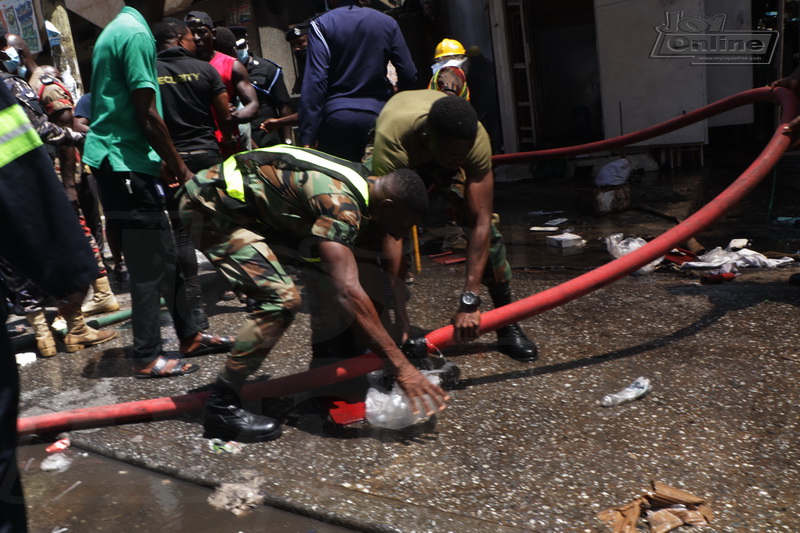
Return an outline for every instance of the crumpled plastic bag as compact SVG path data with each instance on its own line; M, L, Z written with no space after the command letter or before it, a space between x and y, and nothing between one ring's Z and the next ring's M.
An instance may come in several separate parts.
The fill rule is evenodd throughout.
M738 268L752 267L767 268L775 268L782 265L794 262L793 258L787 257L780 259L769 259L764 255L754 251L744 248L734 251L718 247L698 257L698 261L692 261L683 263L682 268L693 269L714 269L714 273L723 273L736 272Z
M632 168L630 161L625 158L621 158L605 165L599 170L594 181L596 187L613 186L623 185L628 182Z
M430 417L424 413L425 409L421 409L420 413L415 416L412 412L408 396L397 383L392 384L390 390L386 387L381 376L368 375L370 386L367 393L365 402L366 410L366 419L374 427L390 429L400 429L427 421ZM432 383L437 386L440 384L439 371L434 370L430 371L422 370L421 373ZM436 409L433 400L426 395L424 399L432 409Z
M619 258L647 244L647 241L639 237L631 237L623 239L623 233L615 233L605 238L606 245L608 250L614 257ZM662 262L664 256L661 257L642 267L633 274L639 275L653 272L658 265Z

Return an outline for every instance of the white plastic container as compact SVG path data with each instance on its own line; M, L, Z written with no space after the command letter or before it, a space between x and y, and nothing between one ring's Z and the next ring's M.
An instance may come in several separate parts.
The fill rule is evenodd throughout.
M546 236L546 243L549 245L561 248L567 248L571 247L582 246L584 241L580 236L570 233L564 233L559 235Z
M600 401L600 405L604 407L610 407L634 400L647 394L651 389L651 384L649 379L644 377L638 377L637 379L625 388L616 393L604 396Z

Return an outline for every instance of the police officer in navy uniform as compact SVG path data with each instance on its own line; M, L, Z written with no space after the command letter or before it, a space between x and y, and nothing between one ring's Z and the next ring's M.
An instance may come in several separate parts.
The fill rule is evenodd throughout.
M282 67L273 61L259 57L253 54L249 48L246 28L242 26L234 26L229 28L236 38L236 52L238 60L247 68L251 84L255 89L259 104L259 112L256 118L251 122L252 136L253 142L260 148L282 143L292 143L291 126L284 126L275 131L268 132L260 128L261 123L268 119L291 115L293 112L290 106L290 97L284 80Z
M417 72L398 24L394 19L374 9L362 6L359 0L329 0L332 9L309 22L307 59L298 111L298 142L304 146L315 146L322 151L350 161L360 161L364 153L369 133L382 108L395 91L387 76L387 62L391 61L397 71L397 90L415 89Z
M289 29L285 34L285 38L291 47L295 62L297 73L294 86L293 85L292 94L299 95L301 91L306 61L308 42L308 34L309 22L303 22Z

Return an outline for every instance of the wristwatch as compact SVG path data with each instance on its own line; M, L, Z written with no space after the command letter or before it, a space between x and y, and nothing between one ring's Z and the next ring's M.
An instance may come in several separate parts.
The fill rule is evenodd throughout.
M460 305L464 310L472 312L476 310L480 307L481 303L481 299L478 295L471 291L463 291L460 297Z

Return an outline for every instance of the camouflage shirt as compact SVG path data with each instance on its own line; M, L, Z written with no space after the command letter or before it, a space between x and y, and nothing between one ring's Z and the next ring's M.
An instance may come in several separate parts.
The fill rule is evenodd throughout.
M186 195L217 215L266 237L271 246L280 243L297 250L323 240L331 240L352 248L366 231L367 203L357 188L345 178L337 179L334 169L339 168L356 179L367 179L368 173L362 165L339 159L313 150L279 145L236 155L238 168L243 178L244 202L232 197L229 192L230 178L226 183L224 165L218 165L201 172L184 186Z
M18 101L44 143L55 146L75 146L83 142L85 135L74 131L69 128L62 128L49 121L45 110L31 87L25 80L18 76L0 72L0 78Z

